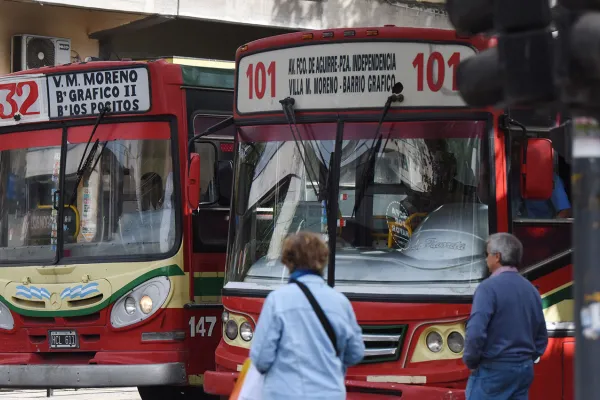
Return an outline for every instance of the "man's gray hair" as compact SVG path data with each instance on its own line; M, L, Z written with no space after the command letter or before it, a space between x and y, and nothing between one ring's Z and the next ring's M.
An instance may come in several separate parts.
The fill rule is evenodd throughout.
M523 253L523 246L520 240L510 233L495 233L490 236L487 241L488 251L491 254L500 254L500 264L504 266L510 266L519 267L521 264Z

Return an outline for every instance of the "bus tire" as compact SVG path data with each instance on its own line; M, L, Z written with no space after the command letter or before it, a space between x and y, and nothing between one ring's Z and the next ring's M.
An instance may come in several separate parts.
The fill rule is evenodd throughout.
M217 400L218 397L204 393L202 387L184 386L147 386L143 387L138 387L139 394L142 400L210 400Z

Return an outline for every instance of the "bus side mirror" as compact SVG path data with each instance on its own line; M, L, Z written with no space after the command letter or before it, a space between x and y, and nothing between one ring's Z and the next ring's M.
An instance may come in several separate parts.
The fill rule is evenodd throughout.
M195 210L198 208L200 200L200 155L196 153L191 153L189 167L187 172L186 181L186 186L188 206L189 206L191 210Z
M217 162L216 168L217 168L218 185L219 197L219 205L224 206L230 206L231 202L232 187L233 177L233 162L221 160Z
M543 138L528 138L523 147L521 157L521 178L520 182L521 188L521 192L523 199L536 200L546 200L550 198L553 192L554 178L554 152L551 140Z

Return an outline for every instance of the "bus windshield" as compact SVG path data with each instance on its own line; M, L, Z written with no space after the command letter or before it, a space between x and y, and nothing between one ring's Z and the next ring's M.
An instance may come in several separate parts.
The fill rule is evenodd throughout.
M335 238L335 287L345 292L417 294L472 294L477 283L487 276L484 252L488 229L488 204L489 184L484 138L487 123L483 121L385 122L380 131L381 140L374 139L377 123L344 123L339 181L331 182L331 154L335 146L336 124L300 124L294 136L287 125L253 126L241 127L236 170L236 216L235 239L228 258L227 288L271 288L287 281L289 274L280 261L282 241L289 234L304 229L322 234L325 240ZM337 229L335 235L328 234L324 199L333 186L339 187Z
M63 258L95 260L99 257L148 256L170 252L176 242L173 170L170 129L168 123L160 122L131 123L103 124L99 126L86 153L85 149L92 130L92 125L69 127L63 139L62 129L0 134L0 263L51 263ZM78 184L77 171L83 157L91 153L90 162Z

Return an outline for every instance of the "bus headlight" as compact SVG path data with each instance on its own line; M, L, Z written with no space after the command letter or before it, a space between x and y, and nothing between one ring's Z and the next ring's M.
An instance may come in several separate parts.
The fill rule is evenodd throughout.
M222 328L222 336L223 340L227 345L241 348L250 349L254 334L254 328L256 325L252 316L225 309L222 314L222 319L223 323Z
M171 287L171 281L165 276L159 276L151 279L141 284L117 300L112 309L110 317L111 325L116 328L122 328L142 321L148 318L159 310L166 301L169 295Z
M247 342L251 341L253 336L253 331L251 325L247 322L245 322L241 324L240 329L240 335L243 340Z
M452 352L457 353L459 353L463 351L464 347L464 339L463 335L458 332L454 331L449 334L447 341L448 341L448 346Z
M433 331L427 335L426 339L426 343L429 350L435 353L441 352L443 344L443 339L441 335L437 332Z
M226 324L225 325L225 333L228 339L233 340L235 340L238 334L238 328L237 323L233 320L228 320Z
M14 327L14 319L11 312L6 305L2 302L0 302L0 329L8 330L12 330Z
M462 319L457 321L453 321L443 324L438 323L424 328L419 334L418 341L411 355L410 362L415 363L444 360L455 360L461 358L464 350L466 337L465 330L465 323Z
M140 300L140 306L141 310L144 314L148 314L152 311L152 307L153 303L151 297L147 296L149 295L144 295Z
M136 303L134 298L129 296L125 299L124 305L125 311L125 312L130 315L134 313L136 310Z

